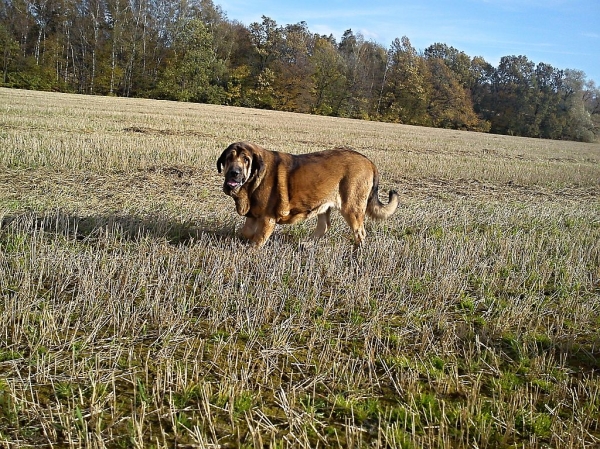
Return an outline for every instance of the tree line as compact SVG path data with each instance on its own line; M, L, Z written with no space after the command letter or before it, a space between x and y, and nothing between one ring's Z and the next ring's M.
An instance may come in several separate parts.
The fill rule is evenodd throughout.
M334 37L311 33L305 22L281 26L268 17L247 26L231 19L211 0L1 0L0 5L0 47L2 54L1 86L103 95L130 96L241 106L505 134L532 137L595 141L600 121L600 89L579 70L559 69L544 63L534 63L525 56L505 56L496 68L481 57L472 57L446 44L437 42L419 53L407 37L396 38L388 49L348 29L338 42Z

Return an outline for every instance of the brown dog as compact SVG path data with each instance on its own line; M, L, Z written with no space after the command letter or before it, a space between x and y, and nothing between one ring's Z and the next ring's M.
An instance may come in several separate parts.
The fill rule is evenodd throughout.
M352 230L355 244L359 245L365 237L364 221L365 215L377 219L385 219L392 215L398 206L399 198L395 191L390 191L388 205L382 204L378 198L379 176L375 165L363 155L350 149L342 148L300 155L295 155L268 150L247 142L238 142L230 145L217 160L217 168L220 174L224 169L225 179L222 191L234 198L238 214L247 217L241 232L242 236L250 240L257 246L262 246L269 238L277 224L291 224L314 216L318 217L317 227L312 234L313 239L321 237L330 226L330 213L332 209L338 209Z

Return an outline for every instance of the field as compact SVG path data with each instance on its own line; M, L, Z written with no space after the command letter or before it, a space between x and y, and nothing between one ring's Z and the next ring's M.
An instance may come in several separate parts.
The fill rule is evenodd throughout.
M124 447L417 448L600 447L600 145L540 140L208 105L69 95L0 89L0 447ZM264 248L254 250L236 235L243 222L236 214L233 200L223 194L215 160L229 143L247 139L270 149L300 153L348 145L370 157L380 169L383 201L392 187L400 192L401 206L389 221L367 221L367 241L353 252L349 229L337 212L330 232L314 246L299 246L312 230L316 221L278 228Z

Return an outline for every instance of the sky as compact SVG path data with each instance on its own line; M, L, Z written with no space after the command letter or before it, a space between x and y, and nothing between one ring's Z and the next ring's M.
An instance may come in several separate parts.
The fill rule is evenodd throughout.
M471 57L481 56L496 68L502 56L523 55L536 64L543 62L559 69L574 69L584 71L588 80L594 80L600 87L600 0L453 0L408 1L402 0L252 0L214 0L214 4L220 6L228 19L238 21L247 26L254 22L262 22L263 15L273 19L280 27L305 21L311 32L329 36L331 34L339 41L345 30L351 29L356 34L361 33L366 40L375 41L388 49L395 38L408 37L413 47L420 51L435 43L442 43L462 51Z

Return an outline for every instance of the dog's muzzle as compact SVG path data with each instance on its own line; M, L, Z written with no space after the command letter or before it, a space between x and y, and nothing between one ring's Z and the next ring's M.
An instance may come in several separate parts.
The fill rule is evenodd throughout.
M224 191L228 194L232 192L235 192L240 189L246 180L240 171L236 170L230 170L227 174L226 179L224 185Z

